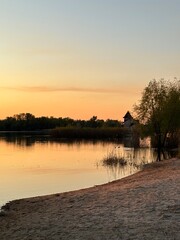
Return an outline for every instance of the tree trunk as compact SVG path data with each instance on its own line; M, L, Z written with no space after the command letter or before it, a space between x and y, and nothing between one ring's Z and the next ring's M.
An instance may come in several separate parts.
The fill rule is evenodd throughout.
M158 137L158 143L157 150L158 156L157 157L157 161L161 161L161 155L162 147L161 138L161 134L159 134Z

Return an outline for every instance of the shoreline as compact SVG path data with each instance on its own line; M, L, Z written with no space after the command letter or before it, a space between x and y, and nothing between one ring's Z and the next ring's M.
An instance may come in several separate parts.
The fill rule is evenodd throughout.
M87 239L91 240L106 239L116 240L121 239L126 240L133 239L179 239L180 217L180 195L179 191L180 181L180 159L172 159L146 165L143 170L132 175L112 182L84 189L62 193L58 193L51 195L15 200L5 205L3 212L0 217L0 239L11 239L15 240L22 239L58 239L67 240L75 239L79 240Z

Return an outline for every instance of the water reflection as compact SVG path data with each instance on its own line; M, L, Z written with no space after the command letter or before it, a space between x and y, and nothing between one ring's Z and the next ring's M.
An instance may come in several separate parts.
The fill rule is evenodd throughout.
M141 170L144 164L150 163L155 161L156 159L156 153L153 149L147 148L127 148L122 144L118 146L116 146L109 152L103 158L101 162L101 163L107 170L108 174L113 176L114 180L123 177L125 177L134 173Z
M149 147L139 148L125 147L124 144L120 144L122 145L116 146L111 151L106 154L101 161L101 163L107 170L107 172L109 176L113 176L114 180L124 177L128 176L137 172L138 171L142 170L142 169L144 165L149 163L156 162L157 160L157 150ZM162 160L177 157L179 153L179 149L169 149L161 153L162 154L161 158Z
M137 149L124 147L123 142L81 141L60 141L51 139L47 136L24 134L20 136L11 134L9 135L1 135L0 140L0 205L1 205L10 200L21 198L67 191L90 187L96 185L106 183L129 175L140 170L141 164L148 163L156 160L155 152L149 148ZM108 166L102 166L102 158L112 150L116 152L126 160L128 164L122 167Z
M98 139L93 140L89 140L69 139L60 139L51 137L48 135L36 134L30 135L32 134L22 133L19 134L15 133L0 133L0 141L4 141L8 144L12 144L18 147L23 147L21 148L28 147L33 147L36 143L47 144L65 144L68 146L74 146L72 145L81 146L83 142L83 144L89 144L95 145L99 143L99 141L102 145L106 145L113 142L117 142L117 141L107 140L96 140ZM118 143L122 143L123 141L124 140L119 140L118 139Z

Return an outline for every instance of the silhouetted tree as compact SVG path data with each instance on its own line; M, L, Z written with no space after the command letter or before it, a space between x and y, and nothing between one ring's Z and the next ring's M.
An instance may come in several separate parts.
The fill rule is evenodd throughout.
M139 104L135 106L135 110L137 114L137 116L141 123L145 125L149 133L152 137L154 146L158 148L159 158L160 161L161 149L168 144L168 140L173 136L174 132L178 131L180 127L180 82L176 78L174 82L168 82L162 79L158 81L154 80L150 81L148 85L144 90L142 94L142 97Z

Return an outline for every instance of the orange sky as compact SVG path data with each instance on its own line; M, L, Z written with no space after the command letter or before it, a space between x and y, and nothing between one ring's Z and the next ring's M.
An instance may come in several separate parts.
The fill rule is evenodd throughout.
M122 120L122 118L126 111L132 108L132 105L136 102L140 95L138 90L132 89L113 90L107 89L82 89L66 90L42 88L33 88L16 89L4 88L0 89L1 99L1 118L5 118L7 116L11 116L17 113L29 112L32 113L36 116L40 116L71 117L75 119L89 119L94 115L104 119L110 118Z
M93 0L89 1L79 0L63 0L59 1L39 0L26 1L22 0L13 0L10 5L7 1L0 1L0 33L1 37L0 48L0 95L1 99L0 118L4 118L18 113L29 112L37 116L70 117L76 119L90 119L93 115L105 119L109 118L121 120L127 110L131 111L133 106L140 99L142 90L150 80L163 78L170 79L180 76L179 64L180 60L180 19L179 15L180 3L174 0L145 1L139 0L134 1L128 0Z

